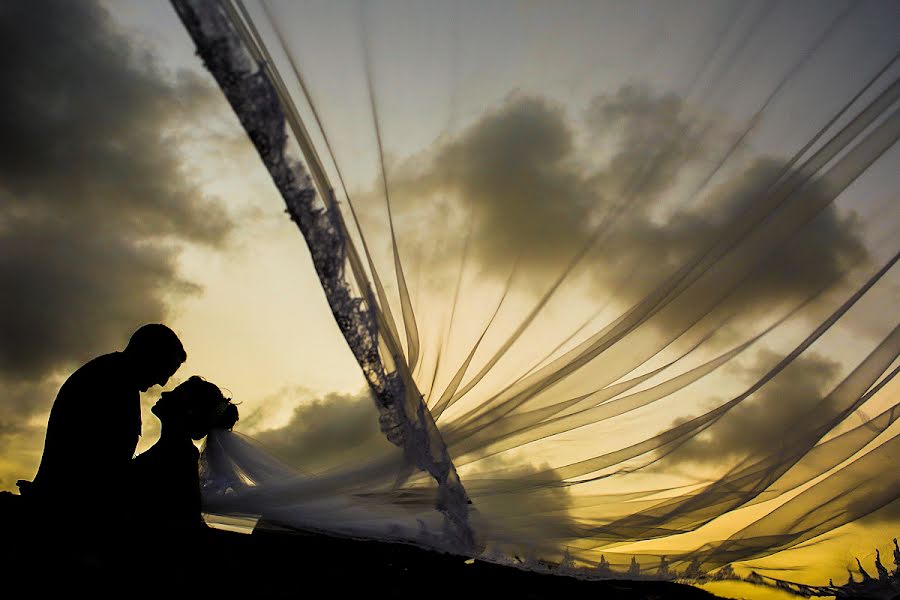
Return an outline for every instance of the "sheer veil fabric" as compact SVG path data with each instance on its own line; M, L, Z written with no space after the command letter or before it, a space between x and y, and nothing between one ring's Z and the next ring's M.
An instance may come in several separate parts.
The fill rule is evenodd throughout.
M900 339L896 314L900 73L893 7L876 3L670 3L490 3L338 4L172 0L206 65L230 101L304 237L330 307L371 388L384 434L398 449L323 473L301 474L237 432L210 435L204 454L205 500L211 513L351 536L394 540L466 554L536 563L539 558L626 569L634 556L643 564L698 565L703 571L789 549L884 507L900 495L899 471L888 466L897 454L897 374Z

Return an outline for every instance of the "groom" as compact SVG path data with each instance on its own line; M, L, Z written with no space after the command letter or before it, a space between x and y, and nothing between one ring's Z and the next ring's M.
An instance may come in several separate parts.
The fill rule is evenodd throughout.
M22 495L32 496L37 503L54 511L77 511L91 515L116 517L123 508L121 498L127 486L128 469L141 433L140 393L157 384L164 385L186 359L186 353L176 334L163 324L147 324L135 331L124 351L107 354L91 360L72 374L62 386L51 409L41 463L33 483L21 482Z

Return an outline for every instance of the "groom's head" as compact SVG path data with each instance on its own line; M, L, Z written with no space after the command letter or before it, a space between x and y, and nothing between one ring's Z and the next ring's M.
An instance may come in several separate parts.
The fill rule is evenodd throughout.
M149 324L141 327L132 335L124 352L129 359L139 390L145 391L154 385L164 385L186 359L186 353L181 342L173 331L164 325L160 324Z

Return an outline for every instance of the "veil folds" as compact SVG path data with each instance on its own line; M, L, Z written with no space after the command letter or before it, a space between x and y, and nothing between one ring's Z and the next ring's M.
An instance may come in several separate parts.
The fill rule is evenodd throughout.
M626 568L632 557L707 570L789 549L888 505L900 494L896 470L885 467L897 453L896 375L900 341L891 295L896 288L896 207L887 190L897 189L900 84L896 42L875 35L866 55L848 54L860 27L883 16L873 4L830 7L803 29L811 15L797 7L702 3L688 11L698 30L657 4L648 4L646 21L597 4L597 15L566 4L550 17L529 11L501 16L490 7L453 9L450 20L438 6L350 10L260 2L174 0L174 5L257 150L305 239L335 320L367 379L385 434L398 450L323 474L301 475L236 433L211 436L204 455L209 512L358 537L404 541L471 555L536 557ZM605 77L592 72L606 41L594 42L579 22L608 15L603 34L623 45L616 21L646 43L645 62L604 54ZM859 58L844 86L834 85L833 57ZM545 28L550 21L572 34L549 45ZM653 27L662 21L692 34L668 38ZM811 31L784 43L786 26ZM542 70L529 43L546 50Z

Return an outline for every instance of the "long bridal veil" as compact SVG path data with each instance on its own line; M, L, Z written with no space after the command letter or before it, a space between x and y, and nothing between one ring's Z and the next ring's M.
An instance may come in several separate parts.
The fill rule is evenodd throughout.
M889 4L857 2L527 3L316 3L174 0L173 4L264 162L306 242L331 310L370 386L383 431L395 448L320 474L297 473L239 434L212 435L204 455L206 503L212 513L346 535L403 541L467 554L625 568L635 556L639 563L708 570L789 549L885 506L898 498L897 382L900 333L896 323L900 67L896 34L900 16Z

